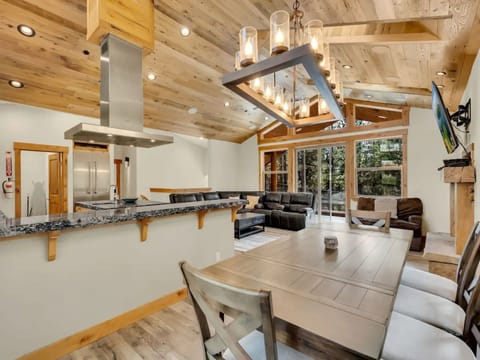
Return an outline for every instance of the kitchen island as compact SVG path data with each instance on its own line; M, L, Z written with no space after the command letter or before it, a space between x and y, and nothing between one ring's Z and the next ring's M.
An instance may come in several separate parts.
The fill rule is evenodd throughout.
M178 266L179 260L186 260L198 267L205 267L233 255L233 220L237 209L244 204L245 200L226 199L189 203L138 206L55 215L20 218L8 218L0 214L0 296L2 303L0 310L0 358L11 359L30 353L25 359L44 358L57 358L76 349L186 297L186 293ZM54 243L54 259L49 257Z

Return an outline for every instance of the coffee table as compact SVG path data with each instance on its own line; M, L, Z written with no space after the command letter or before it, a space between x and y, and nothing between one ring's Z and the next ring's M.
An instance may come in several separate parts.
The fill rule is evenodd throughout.
M237 214L236 219L234 225L234 234L235 238L240 239L247 236L260 232L264 231L265 227L265 214L247 213L243 213L241 214Z

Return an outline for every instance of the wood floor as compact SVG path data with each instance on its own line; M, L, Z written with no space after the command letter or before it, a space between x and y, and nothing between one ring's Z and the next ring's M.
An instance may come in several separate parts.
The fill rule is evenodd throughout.
M139 321L100 340L61 358L61 360L138 360L145 359L190 360L203 359L200 334L192 306L186 301L182 301L157 313Z

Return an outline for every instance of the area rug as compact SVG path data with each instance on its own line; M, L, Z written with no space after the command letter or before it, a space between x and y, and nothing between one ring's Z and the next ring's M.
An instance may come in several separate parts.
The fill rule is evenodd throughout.
M288 237L288 232L284 232L264 231L266 232L257 233L241 239L234 239L234 250L238 252L244 252L266 244L273 241L286 238Z

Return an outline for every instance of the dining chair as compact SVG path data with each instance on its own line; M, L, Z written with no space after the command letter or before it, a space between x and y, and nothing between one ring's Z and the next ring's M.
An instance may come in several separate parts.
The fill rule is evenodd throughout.
M390 229L390 218L391 214L390 212L376 211L356 210L348 209L348 218L347 220L350 228L355 229L355 228L371 230L375 230L387 233L389 233Z
M468 255L462 256L463 261L460 261L459 272L459 284L457 288L458 297L453 302L449 299L427 292L401 284L398 289L394 304L394 311L401 313L445 330L457 336L464 336L467 330L464 328L465 324L466 310L469 300L470 295L468 290L473 279L480 259L480 227L478 223L473 228L467 243Z
M470 287L480 260L480 254L478 250L480 239L480 222L476 222L473 227L459 261L456 274L456 282L441 276L406 266L403 271L401 277L401 284L436 295L457 303L465 310L466 304L464 293Z
M384 360L404 360L425 359L448 360L453 359L457 360L470 359L476 359L471 349L476 349L478 354L478 345L480 341L480 286L475 286L470 294L464 293L467 298L468 302L465 315L464 332L462 336L458 337L433 326L395 311L392 312L388 327L381 358Z
M276 341L272 309L271 291L245 289L229 285L208 277L184 261L179 264L186 283L199 325L204 347L204 359L251 360L312 360L308 356ZM234 319L232 322L226 323L219 317L220 312ZM215 331L214 336L210 331L209 324ZM255 330L261 327L262 332Z

